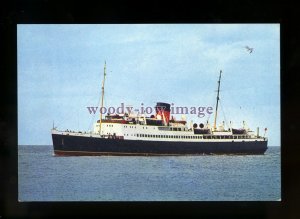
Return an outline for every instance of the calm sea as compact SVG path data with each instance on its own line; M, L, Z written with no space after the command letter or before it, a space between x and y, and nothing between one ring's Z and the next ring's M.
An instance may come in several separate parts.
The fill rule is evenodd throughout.
M281 199L281 179L280 156L280 147L269 147L265 155L252 155L238 156L222 155L182 156L144 157L120 156L116 157L112 156L54 157L52 146L19 146L18 162L19 190L19 201L26 201L253 201L257 200L266 201L275 201Z

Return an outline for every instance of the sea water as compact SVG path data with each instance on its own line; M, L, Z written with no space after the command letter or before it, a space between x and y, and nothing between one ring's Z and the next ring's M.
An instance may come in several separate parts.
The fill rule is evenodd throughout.
M278 201L281 197L281 174L280 147L269 147L264 155L212 155L190 156L76 156L65 157L53 156L53 146L19 146L18 155L18 183L19 201Z

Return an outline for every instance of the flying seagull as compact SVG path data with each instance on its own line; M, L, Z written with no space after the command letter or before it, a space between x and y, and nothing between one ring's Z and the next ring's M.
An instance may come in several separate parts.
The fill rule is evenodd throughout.
M245 46L245 48L250 52L248 53L252 53L253 52L253 48L248 47L250 46Z

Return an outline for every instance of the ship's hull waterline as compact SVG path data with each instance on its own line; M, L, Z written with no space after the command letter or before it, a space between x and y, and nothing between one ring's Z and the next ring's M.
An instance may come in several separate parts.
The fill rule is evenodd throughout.
M77 136L56 134L52 134L54 150L54 155L63 156L99 156L103 155L126 156L168 156L191 155L216 154L248 154L263 155L267 149L267 141L245 141L215 142L186 142L164 141L151 141L133 140L113 139L90 137Z

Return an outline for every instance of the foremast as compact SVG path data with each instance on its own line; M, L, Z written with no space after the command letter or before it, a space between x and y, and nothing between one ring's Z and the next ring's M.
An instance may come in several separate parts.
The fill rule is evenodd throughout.
M221 77L222 70L220 70L220 73L218 83L217 97L216 108L215 113L214 124L213 128L215 132L217 129L216 125L217 121L218 108L219 96L220 87Z
M100 122L99 133L101 136L102 121L102 111L103 107L104 95L104 89L106 74L106 62L105 60L104 71L104 77L102 83L102 89L101 87L102 93L101 101L100 114Z

